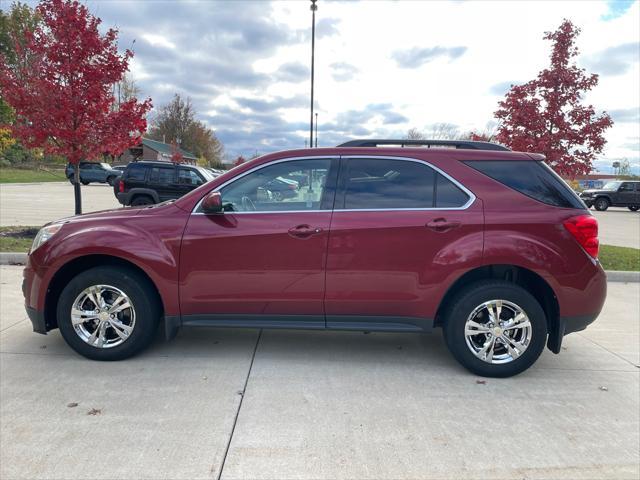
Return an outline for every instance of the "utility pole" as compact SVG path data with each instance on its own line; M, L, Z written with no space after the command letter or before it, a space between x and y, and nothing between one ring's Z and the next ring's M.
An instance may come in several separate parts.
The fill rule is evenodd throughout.
M312 22L312 37L311 60L311 87L310 110L311 110L310 117L310 128L309 147L312 148L313 146L313 136L314 114L314 61L315 39L315 13L317 9L316 0L311 0Z
M318 146L318 113L315 113L315 148L319 147Z

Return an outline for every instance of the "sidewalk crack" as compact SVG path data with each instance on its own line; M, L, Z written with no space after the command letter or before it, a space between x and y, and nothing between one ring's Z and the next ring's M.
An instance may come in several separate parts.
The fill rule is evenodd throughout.
M222 462L216 479L220 480L222 476L226 460L228 454L235 430L239 415L245 396L248 383L254 362L257 350L262 334L262 330L261 328L255 343L251 360L247 373L242 391L240 392L241 396L235 416L230 434L223 456ZM210 473L213 473L215 467L215 463L211 468Z

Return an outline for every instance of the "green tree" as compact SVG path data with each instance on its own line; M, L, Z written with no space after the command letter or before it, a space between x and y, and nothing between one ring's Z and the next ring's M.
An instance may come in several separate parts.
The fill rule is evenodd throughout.
M175 94L173 99L167 104L161 107L152 122L148 134L149 138L167 143L178 142L181 148L192 153L197 157L202 157L208 166L215 167L221 163L223 152L223 146L213 131L200 121L196 120L196 112L189 98L184 99L179 94Z

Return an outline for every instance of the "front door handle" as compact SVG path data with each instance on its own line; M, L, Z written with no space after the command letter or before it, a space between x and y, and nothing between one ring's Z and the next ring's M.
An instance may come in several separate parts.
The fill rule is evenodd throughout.
M323 232L323 229L318 227L312 227L307 224L301 224L291 228L288 231L289 235L298 238L307 238L313 235Z
M458 227L462 224L458 221L448 221L444 218L440 217L442 218L437 218L427 223L426 227L436 232L440 232L440 233L448 231Z

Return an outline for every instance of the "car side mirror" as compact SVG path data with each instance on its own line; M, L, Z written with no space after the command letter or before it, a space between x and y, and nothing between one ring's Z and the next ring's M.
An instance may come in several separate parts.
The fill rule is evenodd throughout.
M222 198L220 192L214 191L216 192L211 192L204 197L202 204L202 209L205 213L210 214L217 214L224 213Z

